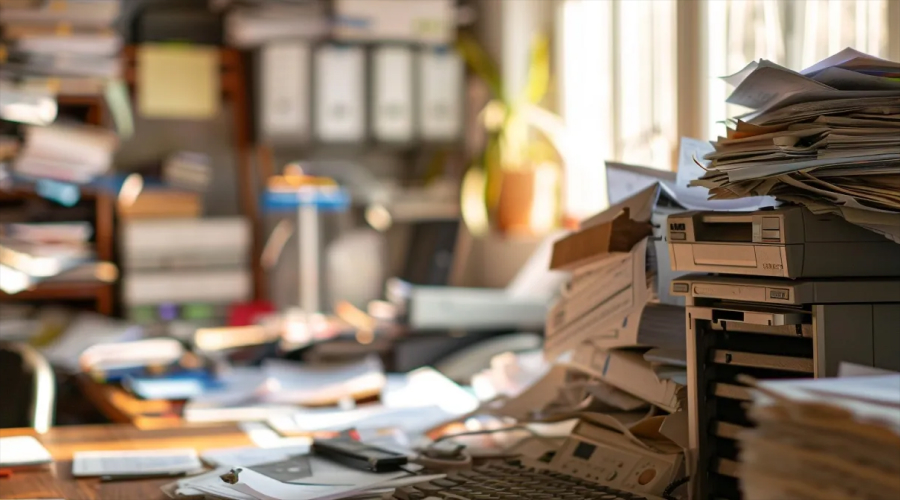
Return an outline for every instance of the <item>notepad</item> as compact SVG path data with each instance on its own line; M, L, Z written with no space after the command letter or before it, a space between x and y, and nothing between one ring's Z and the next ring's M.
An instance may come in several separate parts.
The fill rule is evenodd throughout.
M12 437L0 438L0 467L8 468L15 467L25 467L46 464L52 462L52 457L47 449L36 439L30 436L18 436Z
M108 451L98 451L76 452L73 458L73 476L78 477L103 476L124 476L157 475L170 473L174 474L195 471L203 468L195 450L191 449L167 449L165 450Z

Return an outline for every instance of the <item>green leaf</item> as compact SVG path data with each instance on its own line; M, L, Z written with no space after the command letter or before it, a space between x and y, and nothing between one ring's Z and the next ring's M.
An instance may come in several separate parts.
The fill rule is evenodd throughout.
M538 104L545 96L548 90L550 78L550 47L549 38L545 35L540 35L535 38L531 49L527 82L521 99L532 104Z
M498 67L494 60L486 53L478 42L470 35L463 33L458 38L456 44L457 50L470 69L483 80L489 87L491 91L497 99L504 100L503 88Z

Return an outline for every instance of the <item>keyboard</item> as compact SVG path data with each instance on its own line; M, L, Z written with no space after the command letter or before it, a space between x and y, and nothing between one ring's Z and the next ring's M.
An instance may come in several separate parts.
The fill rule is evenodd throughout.
M642 493L628 492L577 478L556 472L526 467L514 462L501 462L497 461L468 470L450 472L445 478L400 488L384 498L391 500L664 500L660 497Z

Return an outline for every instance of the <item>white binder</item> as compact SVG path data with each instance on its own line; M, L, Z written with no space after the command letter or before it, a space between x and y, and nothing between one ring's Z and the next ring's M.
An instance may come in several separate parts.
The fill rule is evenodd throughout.
M309 136L311 123L309 67L311 50L307 42L297 40L287 40L268 43L262 47L260 61L260 96L259 119L261 135L265 138L273 141L286 140L306 140Z
M413 100L413 77L412 73L413 55L410 48L399 46L382 46L373 50L372 59L373 68L372 91L372 118L373 134L378 140L393 142L407 142L412 139L414 127Z
M463 81L463 63L454 51L424 48L419 53L419 95L418 115L421 134L423 140L452 141L460 137L463 121L462 87Z
M363 48L327 45L318 48L314 56L315 128L317 139L324 142L349 142L360 141L365 138L366 123L365 88L366 83L365 64L365 54Z

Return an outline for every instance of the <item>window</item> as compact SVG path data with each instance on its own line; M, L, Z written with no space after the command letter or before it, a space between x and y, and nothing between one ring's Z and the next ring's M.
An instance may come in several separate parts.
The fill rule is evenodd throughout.
M674 169L681 134L712 138L723 130L720 121L741 111L724 103L729 90L718 77L735 73L750 61L763 58L800 70L848 46L880 57L900 59L900 29L888 29L888 25L900 26L900 2L889 0L723 0L688 2L673 0L560 0L557 22L561 111L577 153L566 169L566 212L573 217L585 217L606 207L603 160L612 160L664 169Z

